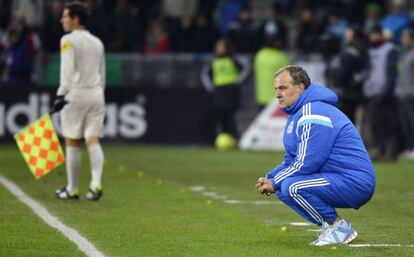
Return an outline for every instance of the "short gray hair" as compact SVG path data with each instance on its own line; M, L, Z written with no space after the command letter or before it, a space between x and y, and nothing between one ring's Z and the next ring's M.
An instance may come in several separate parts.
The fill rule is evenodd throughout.
M294 86L295 85L299 85L297 84L303 83L305 87L305 89L307 89L311 83L310 77L309 76L305 70L302 67L294 65L288 65L277 70L274 76L275 78L283 72L285 71L289 72L289 73L292 78Z

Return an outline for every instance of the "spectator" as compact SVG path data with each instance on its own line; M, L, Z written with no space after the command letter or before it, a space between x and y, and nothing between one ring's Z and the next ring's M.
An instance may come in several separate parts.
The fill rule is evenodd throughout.
M298 34L295 45L297 50L303 53L307 54L311 52L315 52L317 49L318 40L318 36L320 33L320 26L316 18L312 9L307 8L300 11L300 16Z
M213 51L214 43L218 39L219 35L218 29L212 24L211 24L210 20L206 19L206 17L202 15L198 15L195 19L195 32L197 35L194 39L194 47L195 51L200 52L211 52Z
M177 32L173 37L172 43L174 44L173 47L176 52L193 52L194 50L194 41L196 37L192 19L189 17L183 17L185 18L181 18L181 23L179 28Z
M161 8L161 4L159 0L158 1L150 0L142 0L138 1L134 1L137 6L138 10L138 14L136 34L136 41L137 41L134 49L142 52L145 39L145 35L147 30L147 28L152 17L159 17L161 12L160 10ZM106 0L105 3L106 5Z
M13 21L7 32L7 37L5 53L5 68L3 72L3 82L5 85L14 86L27 85L32 83L32 77L35 54L39 48L37 35L30 31L26 24L23 17L19 17Z
M6 60L5 55L5 45L7 40L5 34L5 33L0 27L0 85L2 84L2 80L4 72Z
M368 66L368 62L369 58L367 48L365 36L361 28L357 26L352 26L347 29L345 35L345 46L337 57L332 59L328 66L327 64L326 73L328 83L337 94L339 98L338 108L346 114L355 125L357 109L362 105L362 88Z
M318 52L321 53L324 60L327 63L339 53L341 49L341 42L339 38L331 34L323 34L319 37L318 42Z
M367 100L367 106L366 110L369 123L372 140L372 144L377 152L373 159L384 161L392 161L396 159L397 155L397 140L396 136L398 127L394 112L396 108L394 98L393 98L397 72L397 55L394 44L386 39L381 27L375 26L369 34L369 39L371 46L369 50L370 62L370 66L367 79L364 84L363 88L364 94Z
M198 6L198 0L163 0L162 3L162 9L164 16L168 17L169 18L175 18L179 20L182 18L189 17L191 18L195 16Z
M402 149L406 150L404 155L408 158L414 160L414 75L413 71L414 65L414 31L411 29L404 29L401 35L401 42L404 49L400 55L398 63L399 71L396 87L396 94L399 101L400 119L404 140Z
M4 0L0 1L0 29L5 29L7 26L10 20L11 12L11 8L13 1L11 0Z
M112 28L110 33L109 50L117 52L126 51L130 51L134 48L135 44L134 36L136 32L137 9L132 6L128 0L118 0L111 21Z
M162 13L165 23L167 31L172 35L176 35L182 32L183 27L183 20L192 20L196 13L198 6L198 0L163 0L161 8Z
M12 14L14 14L19 13L25 17L26 21L26 25L30 28L40 28L42 24L44 5L44 0L13 0L12 3Z
M274 3L266 9L266 18L261 27L261 38L262 42L269 42L278 37L278 38L284 46L287 42L287 31L286 26L284 22L279 13L281 8L278 4ZM261 47L262 43L258 46Z
M147 32L145 42L144 49L144 53L147 54L160 54L168 51L170 47L170 39L161 21L156 20L151 23Z
M274 72L279 69L288 65L292 62L286 52L283 51L283 47L282 39L276 36L275 39L269 41L266 46L258 51L255 56L254 61L255 86L256 98L256 102L261 109L265 107L275 99L275 92L272 86L274 79Z
M109 33L108 29L109 25L107 22L107 20L106 16L102 7L98 5L96 0L86 0L86 4L89 15L88 19L87 28L91 33L99 38L104 44L104 46L107 42L109 37Z
M229 26L232 22L236 20L243 7L247 5L247 0L223 0L218 8L218 14L217 23L220 31L222 35L226 35L228 31Z
M391 35L394 42L394 43L399 44L400 42L400 37L401 31L409 26L410 22L410 18L409 14L404 11L404 1L400 0L393 0L391 3L391 12L384 17L381 21L380 23L383 29L387 30Z
M41 35L43 47L44 50L51 52L59 52L60 38L63 36L64 32L60 21L64 6L62 0L54 0L48 3L48 7L45 12L45 17L44 22L48 26L43 26L41 31Z
M367 5L366 10L364 24L364 32L368 34L372 29L374 26L380 22L381 14L381 6L375 3L371 3Z
M249 8L244 8L240 13L238 19L230 24L229 27L228 35L232 43L237 51L240 52L247 53L245 52L251 53L256 52L260 46L260 42L257 41L260 35L260 29L258 24L253 21L251 11Z
M205 17L209 22L210 23L212 21L213 17L212 17L214 12L217 7L217 4L221 1L219 0L210 0L208 1L200 1L198 5L198 16Z
M339 11L333 11L328 14L327 21L328 24L325 30L326 34L327 33L335 36L341 40L341 42L343 41L346 29L348 27L348 23L345 19L340 16Z
M202 71L202 82L207 91L211 92L213 95L213 102L212 106L215 119L216 135L224 132L230 134L234 137L238 138L238 131L235 116L239 106L239 87L246 79L249 73L249 68L237 60L234 56L232 46L229 40L221 39L217 41L215 48L215 56L212 62L204 67Z
M348 22L355 24L362 25L363 21L364 21L365 9L367 5L367 1L351 0L341 0L339 1L331 1L338 9L338 4L337 6L336 2L340 2L339 7L341 11L341 12ZM378 3L384 0L369 0L368 2L376 1Z

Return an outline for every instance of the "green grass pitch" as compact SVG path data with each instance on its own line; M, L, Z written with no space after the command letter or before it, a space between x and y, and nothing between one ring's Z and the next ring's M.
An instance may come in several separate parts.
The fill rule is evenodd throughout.
M74 228L91 241L101 251L109 256L215 256L330 256L414 256L414 247L376 247L352 248L347 246L327 247L316 247L307 245L316 238L315 226L302 227L289 225L293 222L303 222L302 218L281 203L274 196L266 197L257 193L254 187L256 179L282 160L282 153L268 152L218 152L211 148L194 148L104 145L106 161L104 175L104 196L100 202L89 202L83 197L77 202L58 201L53 194L54 190L63 186L66 178L63 165L39 181L34 179L14 145L0 146L0 174L13 181L32 197L47 207L50 212L58 217L66 224ZM414 162L401 161L388 164L375 164L377 175L377 187L373 199L359 210L339 210L340 215L351 221L360 234L353 244L414 244ZM26 206L21 203L0 184L0 256L83 256L82 252L70 241L57 231L46 225ZM84 150L80 189L82 196L86 193L89 181L88 158ZM230 204L188 189L193 186L203 186L206 192L213 192L230 200L238 200L243 202ZM287 231L280 230L287 225ZM265 204L254 204L258 201Z

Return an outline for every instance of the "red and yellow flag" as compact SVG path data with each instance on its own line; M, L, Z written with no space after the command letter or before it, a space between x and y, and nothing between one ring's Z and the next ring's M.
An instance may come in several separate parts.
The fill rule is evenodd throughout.
M49 114L45 114L39 119L25 128L14 136L17 144L25 160L36 179L39 179L64 162L64 155L56 133L53 127L53 123Z

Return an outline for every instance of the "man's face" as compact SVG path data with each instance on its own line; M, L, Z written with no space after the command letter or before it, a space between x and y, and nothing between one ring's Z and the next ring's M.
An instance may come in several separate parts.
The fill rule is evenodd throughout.
M61 21L63 28L64 31L66 32L70 32L72 31L74 26L75 20L69 16L69 10L65 8L62 15Z
M345 40L347 44L348 42L348 44L352 42L354 38L354 31L352 29L348 28L347 28L345 32Z
M275 78L274 83L274 87L276 91L276 96L279 102L280 107L282 108L286 108L292 106L304 90L304 85L302 84L297 85L293 85L293 81L291 76L289 72L288 71L284 71L281 73Z
M403 33L401 35L401 42L404 47L407 48L407 49L412 47L414 42L413 39L408 31L403 31Z
M371 32L369 35L369 42L370 40L371 44L375 44L374 45L383 40L382 34L377 32Z

